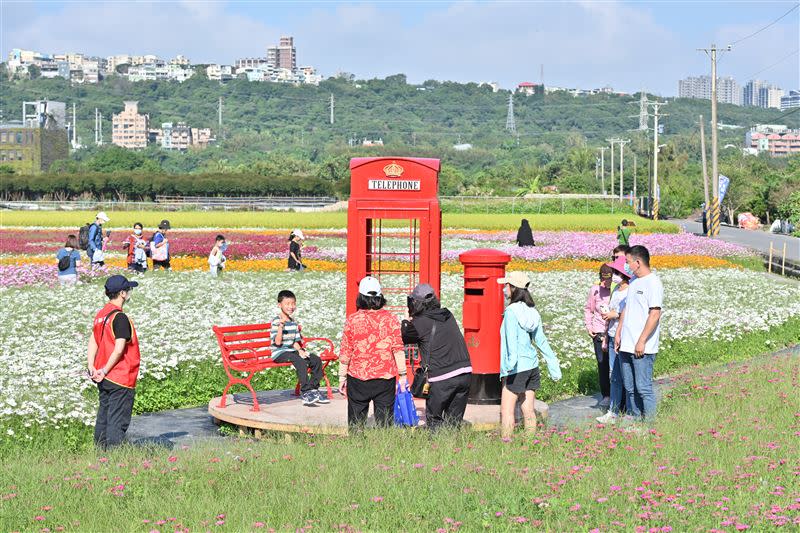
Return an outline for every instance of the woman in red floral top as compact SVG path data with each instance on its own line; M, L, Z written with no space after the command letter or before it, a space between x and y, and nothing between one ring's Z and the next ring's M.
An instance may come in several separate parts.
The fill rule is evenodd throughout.
M398 373L403 387L407 387L405 359L399 319L383 308L386 303L379 281L368 275L359 283L359 293L356 306L358 310L346 318L339 355L340 392L348 397L348 426L363 427L366 422L370 402L372 402L377 426L388 427L392 424Z

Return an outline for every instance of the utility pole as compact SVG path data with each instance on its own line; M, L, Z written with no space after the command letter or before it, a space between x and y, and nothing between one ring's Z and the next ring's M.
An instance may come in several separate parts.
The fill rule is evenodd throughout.
M633 151L634 168L633 175L633 195L634 201L638 201L637 190L637 154ZM637 210L638 212L638 207Z
M512 134L516 134L516 130L514 114L513 101L513 93L509 94L506 126L506 130L512 133Z
M222 123L223 103L223 99L221 95L218 100L218 133L219 137L223 137L222 132Z
M100 127L101 129L101 123L99 111L96 107L95 110L95 144L99 146L102 144Z
M702 169L704 188L704 198L705 202L704 207L704 217L708 216L710 206L709 189L706 152L704 130L704 122L703 115L699 115L700 125Z
M332 92L330 95L330 124L334 124L334 96Z
M713 192L713 196L711 206L711 218L710 223L709 236L714 237L719 234L720 219L719 190L718 155L718 129L717 125L718 121L717 112L717 55L718 49L714 43L709 49L697 49L705 52L711 58L711 81L712 85L711 92L711 140L712 172L711 176ZM731 51L730 44L726 50Z
M658 143L659 125L659 107L666 104L666 102L648 102L648 105L653 106L654 112L654 134L653 157L653 220L658 220L660 199L658 183L658 159L659 147Z
M73 101L72 111L73 110L72 133L72 143L73 149L77 149L77 132L76 109L76 105Z
M615 170L614 155L614 145L622 139L614 138L611 139L606 139L606 141L610 143L611 147L610 146L611 154L611 197L615 196L615 173L614 175Z
M620 149L620 166L619 187L620 199L622 202L624 195L624 145L631 142L630 139L626 140L619 139L618 142Z
M599 149L601 152L601 161L600 166L601 170L600 174L601 178L601 186L602 192L604 195L606 194L604 178L604 154L607 149L608 151L608 147L600 147Z

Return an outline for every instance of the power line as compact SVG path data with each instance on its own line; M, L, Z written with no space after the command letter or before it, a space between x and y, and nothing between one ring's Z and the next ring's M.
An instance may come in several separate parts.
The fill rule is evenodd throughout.
M744 79L754 79L758 75L776 66L799 52L800 52L800 48L793 51L779 60L772 64L755 73L748 76Z
M790 13L799 7L800 7L800 3L796 3L792 8L766 26L758 30L753 33L746 36L731 43L731 45L737 44L758 34L772 26L785 17Z

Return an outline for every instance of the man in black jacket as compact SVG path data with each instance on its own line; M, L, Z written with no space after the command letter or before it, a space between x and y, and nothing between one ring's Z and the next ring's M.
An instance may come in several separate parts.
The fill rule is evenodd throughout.
M430 284L418 284L408 298L410 320L402 320L402 336L404 344L417 344L422 358L421 366L427 369L428 381L430 385L429 396L426 401L426 424L432 431L443 425L458 427L462 424L468 398L472 371L468 350L463 335L455 318L448 309L442 307Z

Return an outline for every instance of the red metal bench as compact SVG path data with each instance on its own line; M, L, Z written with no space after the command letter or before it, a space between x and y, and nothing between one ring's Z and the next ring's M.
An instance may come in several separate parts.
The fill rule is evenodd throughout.
M221 352L224 369L228 377L228 383L223 392L219 407L224 408L226 404L227 394L231 386L237 384L243 385L249 389L253 398L253 406L252 411L260 411L255 392L250 382L255 373L270 368L292 366L290 362L282 363L276 363L271 358L271 342L270 335L271 323L234 326L213 326L213 330L216 336ZM317 353L323 362L323 375L327 390L328 399L332 399L333 395L329 379L325 371L329 363L338 359L332 341L325 338L303 338L304 346L317 342L328 344L321 353ZM233 372L242 372L247 373L246 377L237 377ZM295 395L300 395L300 383L295 386Z

